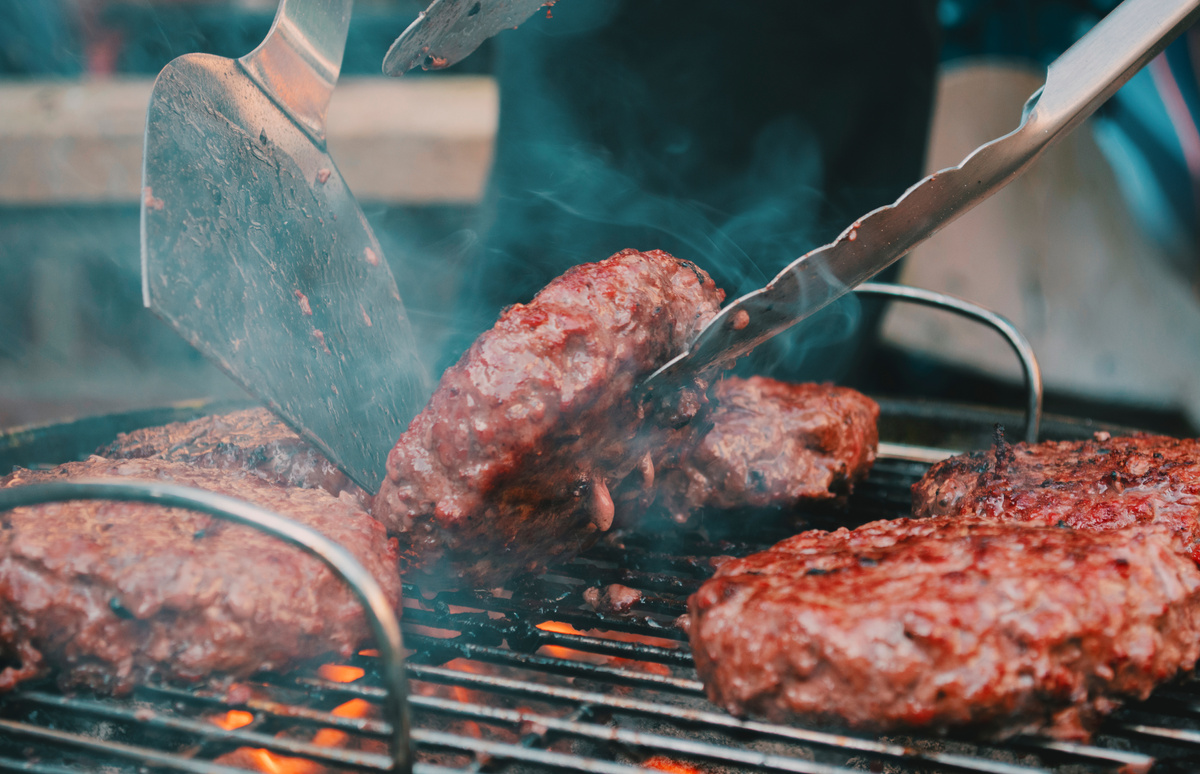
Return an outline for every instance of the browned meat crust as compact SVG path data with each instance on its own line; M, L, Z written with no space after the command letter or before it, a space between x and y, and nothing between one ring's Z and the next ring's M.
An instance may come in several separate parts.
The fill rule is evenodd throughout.
M928 731L966 730L999 739L1017 733L1040 733L1067 739L1085 739L1100 719L1127 697L1143 698L1159 683L1193 666L1200 653L1200 569L1183 553L1177 536L1162 527L1136 527L1109 533L972 521L904 519L872 523L853 531L805 532L753 556L727 563L689 599L691 638L696 664L712 700L735 714L764 716L775 721L802 719L879 732L921 728Z
M204 515L146 504L95 501L40 505L0 514L0 692L53 669L62 684L120 694L153 677L188 683L211 677L243 677L259 670L278 670L327 653L349 656L370 636L358 601L322 562L262 532ZM320 490L286 489L247 474L196 468L183 463L146 459L115 460L93 457L48 471L19 470L0 480L0 488L76 478L150 479L197 487L246 500L310 526L348 549L378 581L398 610L400 595L396 542L346 495L338 499Z
M828 499L849 493L857 482L866 476L875 459L878 440L877 422L880 408L873 400L853 390L832 385L787 383L764 377L730 378L715 383L710 395L718 405L709 413L710 428L694 450L679 462L661 467L656 476L658 491L656 504L681 523L698 510L772 506L789 507L805 501Z
M1104 530L1149 523L1162 524L1178 532L1195 559L1200 560L1200 441L1147 435L1118 438L1099 433L1095 439L1083 441L1052 441L1031 445L1002 443L989 451L955 457L936 464L913 488L914 515L976 516L997 520L1066 526L1079 529Z
M610 526L614 508L610 492L648 452L666 443L671 428L644 419L633 393L638 381L679 351L718 310L723 294L699 267L659 251L640 253L629 249L601 262L575 267L545 287L528 305L515 304L444 374L437 390L389 455L386 476L372 512L406 540L406 575L425 588L453 585L496 585L520 569L534 569L555 557L577 551Z
M152 458L185 463L195 466L249 471L269 482L306 488L321 488L335 495L348 490L357 497L362 493L349 479L320 453L264 408L255 408L123 433L112 443L98 450L98 455L114 458Z

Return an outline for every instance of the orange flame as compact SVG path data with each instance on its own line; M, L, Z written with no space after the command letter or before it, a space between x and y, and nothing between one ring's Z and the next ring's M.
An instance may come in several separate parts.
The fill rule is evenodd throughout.
M656 755L642 762L642 766L646 768L654 769L672 774L703 774L703 770L691 765L677 761L661 755Z
M473 700L480 702L486 702L485 693L471 690L462 686L451 686L451 695L457 701L464 703L469 703ZM445 663L444 667L474 674L484 674L485 670L475 663L465 658L457 658ZM482 729L475 721L466 720L461 723L465 732L479 739L483 738Z
M576 660L585 655L581 652L560 646L552 645L545 645L541 647L546 654L556 658L571 660ZM584 632L578 630L566 623L554 621L546 621L537 625L537 628L546 631L563 634L584 635Z
M352 718L364 717L369 714L371 707L369 703L361 699L352 699L330 711L333 716ZM336 747L344 745L348 737L346 733L336 729L327 728L317 731L312 740L314 744L323 746Z
M231 710L224 715L214 719L213 722L221 728L225 730L234 730L250 724L254 720L254 716L249 712L238 710Z
M241 765L251 766L264 774L324 774L328 770L320 764L306 759L283 756L261 748L239 748L234 754L241 760L233 761ZM312 740L313 744L330 747L344 746L348 739L348 733L328 727L317 731ZM361 699L353 699L332 710L331 714L340 717L363 717L369 714L372 705ZM240 721L253 717L248 712L232 711L217 722L224 728L226 723L238 723L246 725Z
M309 760L276 755L265 749L259 748L242 748L249 762L265 774L320 774L325 771L324 767L314 762Z
M587 661L597 663L622 664L633 664L643 671L666 676L670 676L670 669L665 664L628 659L620 657L598 656L594 654L554 645L544 645L540 648L545 654L556 658ZM603 631L603 637L610 639L628 642L635 642L655 646L677 647L677 643L659 638L643 636L625 632L611 631ZM555 621L546 621L536 625L539 629L555 633L588 636L589 632L581 631L567 623Z
M345 683L353 682L364 676L365 672L362 668L333 664L326 664L320 666L317 670L317 674L323 678L334 682Z

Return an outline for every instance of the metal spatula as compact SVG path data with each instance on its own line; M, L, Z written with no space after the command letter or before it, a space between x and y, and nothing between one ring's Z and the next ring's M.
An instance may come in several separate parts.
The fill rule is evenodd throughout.
M341 65L353 0L282 0L271 30L262 45L238 61L196 53L173 60L157 77L147 117L141 219L144 304L321 450L361 486L375 492L382 479L386 454L431 391L397 287L379 244L325 147L325 114Z
M483 41L504 30L517 27L544 6L552 6L556 0L434 0L394 42L385 56L382 69L387 75L398 76L418 65L427 70L443 69L459 62L475 50Z
M643 390L664 392L706 367L731 360L816 312L883 269L1021 174L1055 141L1073 130L1135 73L1197 19L1200 0L1126 0L1049 66L1045 84L1027 103L1020 123L1015 130L974 150L959 166L939 171L912 186L894 203L865 214L832 242L796 259L766 286L733 301L702 329L686 351L646 379Z

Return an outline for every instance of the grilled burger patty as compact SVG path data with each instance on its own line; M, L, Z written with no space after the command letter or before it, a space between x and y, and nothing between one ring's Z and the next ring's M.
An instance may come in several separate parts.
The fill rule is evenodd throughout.
M775 721L814 720L876 732L965 729L993 739L1026 732L1080 740L1125 698L1145 698L1157 684L1193 666L1200 653L1200 569L1184 554L1178 536L1164 527L1134 527L1116 531L1093 532L957 519L902 520L874 522L854 530L804 532L758 554L724 564L689 600L690 636L697 668L712 700L736 715L758 715Z
M1200 441L1147 435L1114 438L1103 432L1091 440L1009 444L1002 442L988 451L959 456L935 464L913 488L913 509L916 516L966 516L1095 530L1104 530L1149 523L1161 524L1179 532L1189 551L1200 560Z
M437 390L389 455L386 478L373 505L373 513L407 542L402 554L407 576L426 589L449 585L497 585L518 570L537 568L556 556L576 552L610 526L615 508L610 491L648 454L677 439L672 424L646 418L633 393L637 382L680 351L717 311L724 295L701 268L660 251L625 251L598 263L577 266L547 285L530 303L511 306L443 376Z
M115 441L95 452L100 456L127 459L151 458L184 463L195 466L248 471L267 481L289 486L323 489L335 495L348 490L357 497L362 493L342 472L265 408L255 408L138 430L120 434Z
M855 483L864 478L875 460L878 439L877 422L880 408L873 400L853 390L832 385L788 383L758 376L745 379L730 377L717 382L710 391L716 406L707 417L711 427L692 451L676 463L661 466L656 475L657 506L665 509L677 522L700 510L775 506L788 507L804 501L827 499L850 493Z
M0 515L0 692L53 670L62 684L120 694L153 677L190 683L210 676L240 678L260 670L279 670L325 653L349 657L370 635L359 602L321 561L258 530L192 512L137 502L75 501L14 509ZM401 588L395 541L347 495L338 498L318 489L286 489L249 474L198 468L185 463L148 459L111 460L96 456L46 471L18 470L0 480L1 487L84 478L164 481L209 490L248 501L312 527L349 550L378 581L398 610Z

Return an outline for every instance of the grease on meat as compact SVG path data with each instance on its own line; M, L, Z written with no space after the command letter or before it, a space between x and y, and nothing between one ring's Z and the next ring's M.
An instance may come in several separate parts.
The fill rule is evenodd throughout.
M106 501L74 501L19 508L0 514L0 692L53 670L62 685L120 694L151 678L190 683L211 678L241 678L260 670L284 670L299 662L327 654L348 657L371 635L360 605L350 590L321 561L263 532L202 514L141 503ZM250 474L202 468L156 459L111 460L95 456L46 471L17 470L0 480L0 488L81 478L162 481L204 489L245 500L313 528L350 551L379 583L395 609L399 610L400 588L396 542L347 495L336 497L318 489L283 488Z
M1170 529L1153 526L1094 532L962 519L905 519L868 524L855 530L807 531L760 553L723 564L689 601L690 635L697 667L711 699L736 715L762 716L777 722L822 722L873 732L965 730L991 739L1032 732L1064 739L1086 739L1101 719L1126 700L1145 698L1155 686L1192 667L1200 654L1200 573Z
M530 303L511 306L443 376L437 390L389 455L386 478L374 502L373 513L403 538L406 575L424 589L456 585L495 586L517 572L542 567L553 558L577 552L611 526L615 507L611 493L645 456L680 440L689 419L702 409L704 383L678 401L676 413L647 412L633 394L639 381L680 351L718 310L723 294L701 268L662 252L626 250L598 263L577 266L547 285Z

